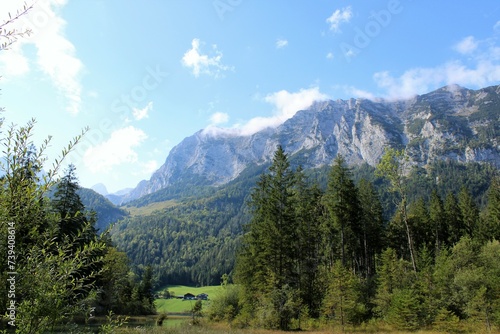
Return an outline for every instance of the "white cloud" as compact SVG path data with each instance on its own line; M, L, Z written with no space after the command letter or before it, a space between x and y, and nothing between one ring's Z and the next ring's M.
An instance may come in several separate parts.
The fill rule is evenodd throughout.
M136 171L131 173L134 175L144 177L149 177L153 173L159 168L159 165L157 161L153 160L150 160L144 163L140 163L139 169Z
M276 42L276 48L279 49L283 48L288 45L288 41L284 39L278 39Z
M329 52L326 56L327 59L333 59L334 58L334 54L331 52Z
M210 124L213 125L223 124L228 122L229 120L229 115L226 113L221 112L217 112L213 114L212 114L210 118Z
M376 100L376 98L374 94L370 92L364 90L358 89L354 87L346 87L345 90L352 96L358 98L362 98L370 100Z
M417 68L409 70L404 73L399 77L393 77L387 72L379 72L374 74L374 79L378 86L386 90L386 98L392 99L403 98L407 98L419 94L425 93L444 85L456 84L467 87L481 87L500 82L500 65L488 60L478 60L474 68L468 67L459 61L451 61L442 65L432 68Z
M137 120L141 120L149 117L149 113L153 108L153 102L149 102L145 107L141 109L135 108L132 109L133 117Z
M224 71L232 70L232 67L222 64L222 60L223 54L218 50L216 45L212 46L214 54L213 56L208 56L210 55L200 53L200 39L193 39L191 44L192 46L190 50L186 51L182 58L182 62L183 66L191 69L194 76L198 78L200 74L205 74L217 78L222 76Z
M454 49L458 52L462 54L469 54L476 50L478 46L478 43L473 36L468 36L454 46Z
M28 59L24 55L20 43L16 43L7 51L2 51L0 54L0 69L2 76L8 80L9 78L23 75L29 72L29 63Z
M285 90L269 94L265 97L265 101L274 105L276 109L278 116L282 117L286 120L294 116L296 112L311 106L314 101L323 100L328 98L326 95L320 92L318 87L315 87L307 89L300 89L299 92L291 93Z
M405 71L399 76L394 76L388 71L376 72L373 76L375 83L384 93L378 95L389 100L407 98L420 94L423 94L446 85L458 85L469 88L481 88L490 85L496 85L500 83L500 48L496 44L497 40L494 38L490 38L483 40L476 40L472 37L467 37L455 46L457 51L465 58L461 59L454 59L433 67L416 67ZM351 92L357 96L373 99L375 95L369 92L352 87L348 87L346 91Z
M500 33L500 21L497 21L493 28L494 32L499 33Z
M32 33L31 37L20 38L6 54L0 57L0 68L8 75L21 75L29 72L29 61L23 53L23 46L30 44L36 46L36 63L43 73L49 76L55 86L68 100L67 110L73 114L77 114L81 108L81 85L79 79L83 66L82 62L76 57L76 51L74 46L64 35L66 22L60 15L59 10L66 4L66 0L42 0L34 2L33 9L7 28L21 30L30 29ZM16 0L2 0L1 12L14 14L22 7L22 3Z
M274 115L269 117L256 117L243 124L237 124L229 128L223 128L212 126L207 127L204 131L205 134L214 136L218 135L239 136L246 136L251 135L266 128L279 126L284 122L294 116L297 111L303 110L311 106L314 102L328 99L328 96L320 92L318 87L313 87L308 89L302 89L297 92L293 93L283 90L267 95L264 99L264 101L274 105Z
M140 145L148 137L143 131L132 126L128 126L117 130L113 132L108 140L98 145L88 148L84 155L84 161L85 165L92 173L105 172L110 172L113 166L119 165L125 163L135 163L138 159L138 154L134 149Z
M330 17L328 17L326 21L330 26L330 30L336 33L340 32L340 25L344 23L348 23L351 19L353 14L352 15L352 10L350 6L344 8L335 10Z

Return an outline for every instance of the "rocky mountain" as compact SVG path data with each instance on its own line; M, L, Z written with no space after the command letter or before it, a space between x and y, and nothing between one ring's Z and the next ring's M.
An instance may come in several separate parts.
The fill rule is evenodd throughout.
M101 195L105 196L109 194L108 193L106 186L102 183L99 183L94 185L89 189L92 189L93 190Z
M330 163L337 154L342 154L349 164L367 163L373 166L377 164L386 147L406 148L413 162L419 165L425 165L436 160L453 160L463 162L489 162L500 168L500 85L474 90L452 85L410 99L393 101L383 100L356 99L316 102L308 109L299 111L291 118L276 128L267 128L252 135L242 136L214 131L200 131L185 139L172 149L163 166L154 173L149 181L143 181L122 200L129 201L170 186L182 185L221 185L233 180L249 166L265 164L270 161L277 145L282 145L287 153L306 168L314 168Z

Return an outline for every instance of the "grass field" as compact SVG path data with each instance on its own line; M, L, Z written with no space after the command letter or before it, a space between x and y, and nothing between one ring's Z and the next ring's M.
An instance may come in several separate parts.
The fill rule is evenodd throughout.
M160 211L167 208L172 207L178 204L178 202L174 200L170 200L166 201L160 202L155 202L142 207L131 207L125 206L121 208L129 212L132 217L137 216L144 216L152 214L155 211Z
M190 294L196 295L204 293L209 296L209 301L202 301L204 308L209 304L211 298L217 295L221 288L219 285L215 286L197 287L193 287L178 285L173 285L161 288L156 292L160 294L166 290L167 290L172 294L176 296L182 296L187 293L192 293ZM158 313L166 312L167 313L189 313L191 309L194 305L195 301L184 300L180 299L164 299L160 298L155 300L156 309Z

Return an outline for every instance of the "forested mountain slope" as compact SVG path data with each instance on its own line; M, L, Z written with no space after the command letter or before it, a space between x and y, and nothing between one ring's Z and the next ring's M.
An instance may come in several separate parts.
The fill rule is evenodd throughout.
M127 216L128 214L125 210L121 209L116 206L103 196L91 189L83 188L79 188L77 192L80 197L82 202L87 209L88 210L95 211L97 215L97 220L95 228L100 232L102 232L111 224Z
M126 252L133 263L139 267L152 265L157 278L163 284L172 284L176 283L201 285L218 284L223 273L231 273L234 267L236 251L244 231L243 225L248 223L251 215L248 204L249 196L261 173L265 171L265 167L254 168L252 173L247 173L204 196L187 196L179 200L177 204L145 216L128 217L116 224L112 231L112 238L118 248ZM492 177L497 169L491 165L475 163L437 162L425 169L415 168L408 179L410 199L412 203L421 198L428 201L433 188L444 199L448 193L458 194L463 186L468 189L480 208L486 204L486 194ZM375 175L373 166L365 165L354 167L353 176L356 183L362 178L374 184L381 200L387 222L395 211L395 196L387 191L387 182ZM329 167L307 170L309 182L318 184L320 189L325 189L328 177ZM172 198L167 194L162 198L161 191L144 198L160 201ZM147 205L150 201L135 201L135 205ZM188 193L192 193L196 188L192 188Z

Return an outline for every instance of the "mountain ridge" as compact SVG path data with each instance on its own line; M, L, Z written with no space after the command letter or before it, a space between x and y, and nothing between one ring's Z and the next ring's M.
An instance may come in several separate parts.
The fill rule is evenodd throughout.
M372 166L377 164L386 147L406 148L412 162L417 165L422 166L436 160L453 160L461 162L486 161L500 167L499 145L498 141L500 106L500 86L491 86L476 90L450 85L431 92L403 100L365 99L332 100L315 102L307 109L297 111L294 116L275 128L266 128L251 135L239 135L213 129L209 131L201 130L186 138L171 150L163 165L147 181L143 181L133 190L122 198L122 203L133 200L177 184L207 185L216 186L228 183L239 175L249 166L254 164L261 165L270 161L277 145L281 145L291 155L304 153L303 159L308 169L330 164L336 154L342 154L349 164L359 164L366 162Z

